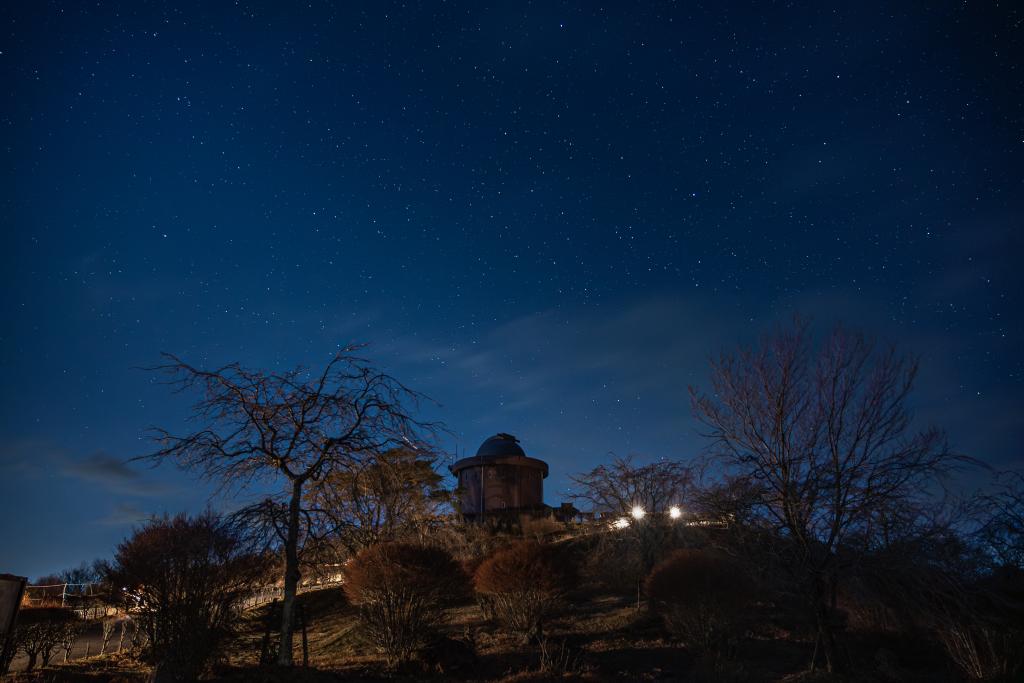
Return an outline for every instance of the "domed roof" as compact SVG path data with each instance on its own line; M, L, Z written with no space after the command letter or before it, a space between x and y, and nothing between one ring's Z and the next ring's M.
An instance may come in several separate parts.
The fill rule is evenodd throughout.
M518 440L514 436L504 433L499 433L485 440L476 453L477 458L526 457L526 455L522 448L518 445Z

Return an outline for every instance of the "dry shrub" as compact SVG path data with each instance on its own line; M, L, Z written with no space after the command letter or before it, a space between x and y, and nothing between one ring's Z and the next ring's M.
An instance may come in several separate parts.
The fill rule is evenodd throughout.
M956 592L950 591L946 596L946 604L936 611L936 634L952 660L970 680L989 681L1020 681L1024 672L1024 572L1014 567L1004 567Z
M496 533L493 529L481 524L449 524L441 527L431 537L432 544L445 548L458 560L463 561L477 560L486 557L496 549L506 544L509 539L507 534Z
M524 538L542 541L546 538L565 532L565 525L550 517L536 517L529 515L521 515L520 520L520 530Z
M656 566L647 578L646 591L652 608L661 615L668 631L699 653L724 653L734 643L739 632L741 612L752 600L753 588L747 575L729 558L709 551L697 550L678 550Z
M547 638L539 638L540 657L539 670L552 676L560 678L583 673L585 667L582 660L582 651L571 647L565 639L556 643Z
M412 654L431 640L437 625L445 619L447 606L465 596L467 589L467 578L459 564L443 549L396 542L391 542L369 547L359 552L345 569L345 592L352 604L358 607L360 619L366 633L384 655L389 666L394 667L409 660Z
M938 631L938 636L949 656L969 680L986 681L1015 681L1022 670L1022 649L1024 645L1024 630L1004 624L965 623L952 620Z
M243 598L251 592L253 582L264 573L264 559L249 552L239 531L210 511L195 517L182 514L149 521L118 546L113 563L107 570L107 578L116 592L125 596L133 616L130 621L122 621L120 647L128 634L133 649L146 642L146 656L155 663L154 682L194 681L219 654L220 649L233 634L238 621L238 608Z
M519 541L497 552L481 564L474 577L475 588L486 615L527 639L541 636L543 622L561 603L572 582L572 573L566 562L561 561L553 547L532 541Z
M68 636L76 632L80 621L75 613L70 610L57 607L39 607L20 610L14 633L15 648L24 653L28 659L26 671L33 671L38 661L43 667L48 666L54 652Z
M584 581L600 591L635 597L639 583L647 576L643 569L643 560L639 548L632 537L618 533L610 534L596 534L585 541L586 554L581 563L581 573Z

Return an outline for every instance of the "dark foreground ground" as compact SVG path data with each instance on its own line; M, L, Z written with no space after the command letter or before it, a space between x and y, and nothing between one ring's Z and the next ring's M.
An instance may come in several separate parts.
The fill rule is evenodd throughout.
M943 654L920 642L890 634L849 634L844 638L847 670L842 676L806 672L811 646L771 626L752 629L731 658L717 663L697 660L685 648L666 637L658 620L633 600L607 595L575 596L575 607L547 625L545 651L537 644L526 645L486 621L475 603L453 609L444 647L400 673L389 672L374 648L361 637L354 616L340 589L328 589L299 596L309 623L307 634L309 668L281 669L258 666L267 608L251 612L224 660L211 673L211 681L258 682L398 681L431 680L495 681L525 683L531 681L720 681L724 683L789 682L936 682L956 680ZM9 681L74 681L135 683L147 680L150 670L125 652L71 661L28 676L16 673L8 677ZM296 662L302 662L301 638L296 637Z

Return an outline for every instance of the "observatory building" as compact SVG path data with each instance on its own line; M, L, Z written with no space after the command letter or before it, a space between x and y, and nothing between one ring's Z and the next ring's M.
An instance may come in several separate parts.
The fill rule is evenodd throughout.
M547 462L527 456L514 436L502 432L483 441L475 456L459 460L449 467L457 479L461 512L464 518L472 520L482 519L488 514L539 512L546 509L543 500L543 479L549 475Z

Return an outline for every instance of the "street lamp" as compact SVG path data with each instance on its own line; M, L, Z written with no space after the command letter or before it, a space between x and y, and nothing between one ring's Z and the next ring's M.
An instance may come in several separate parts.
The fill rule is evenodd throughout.
M633 519L639 520L643 518L646 514L644 509L641 506L637 505L632 508L631 512Z
M677 506L671 506L669 510L669 514L672 519L679 519L682 515L681 509Z

